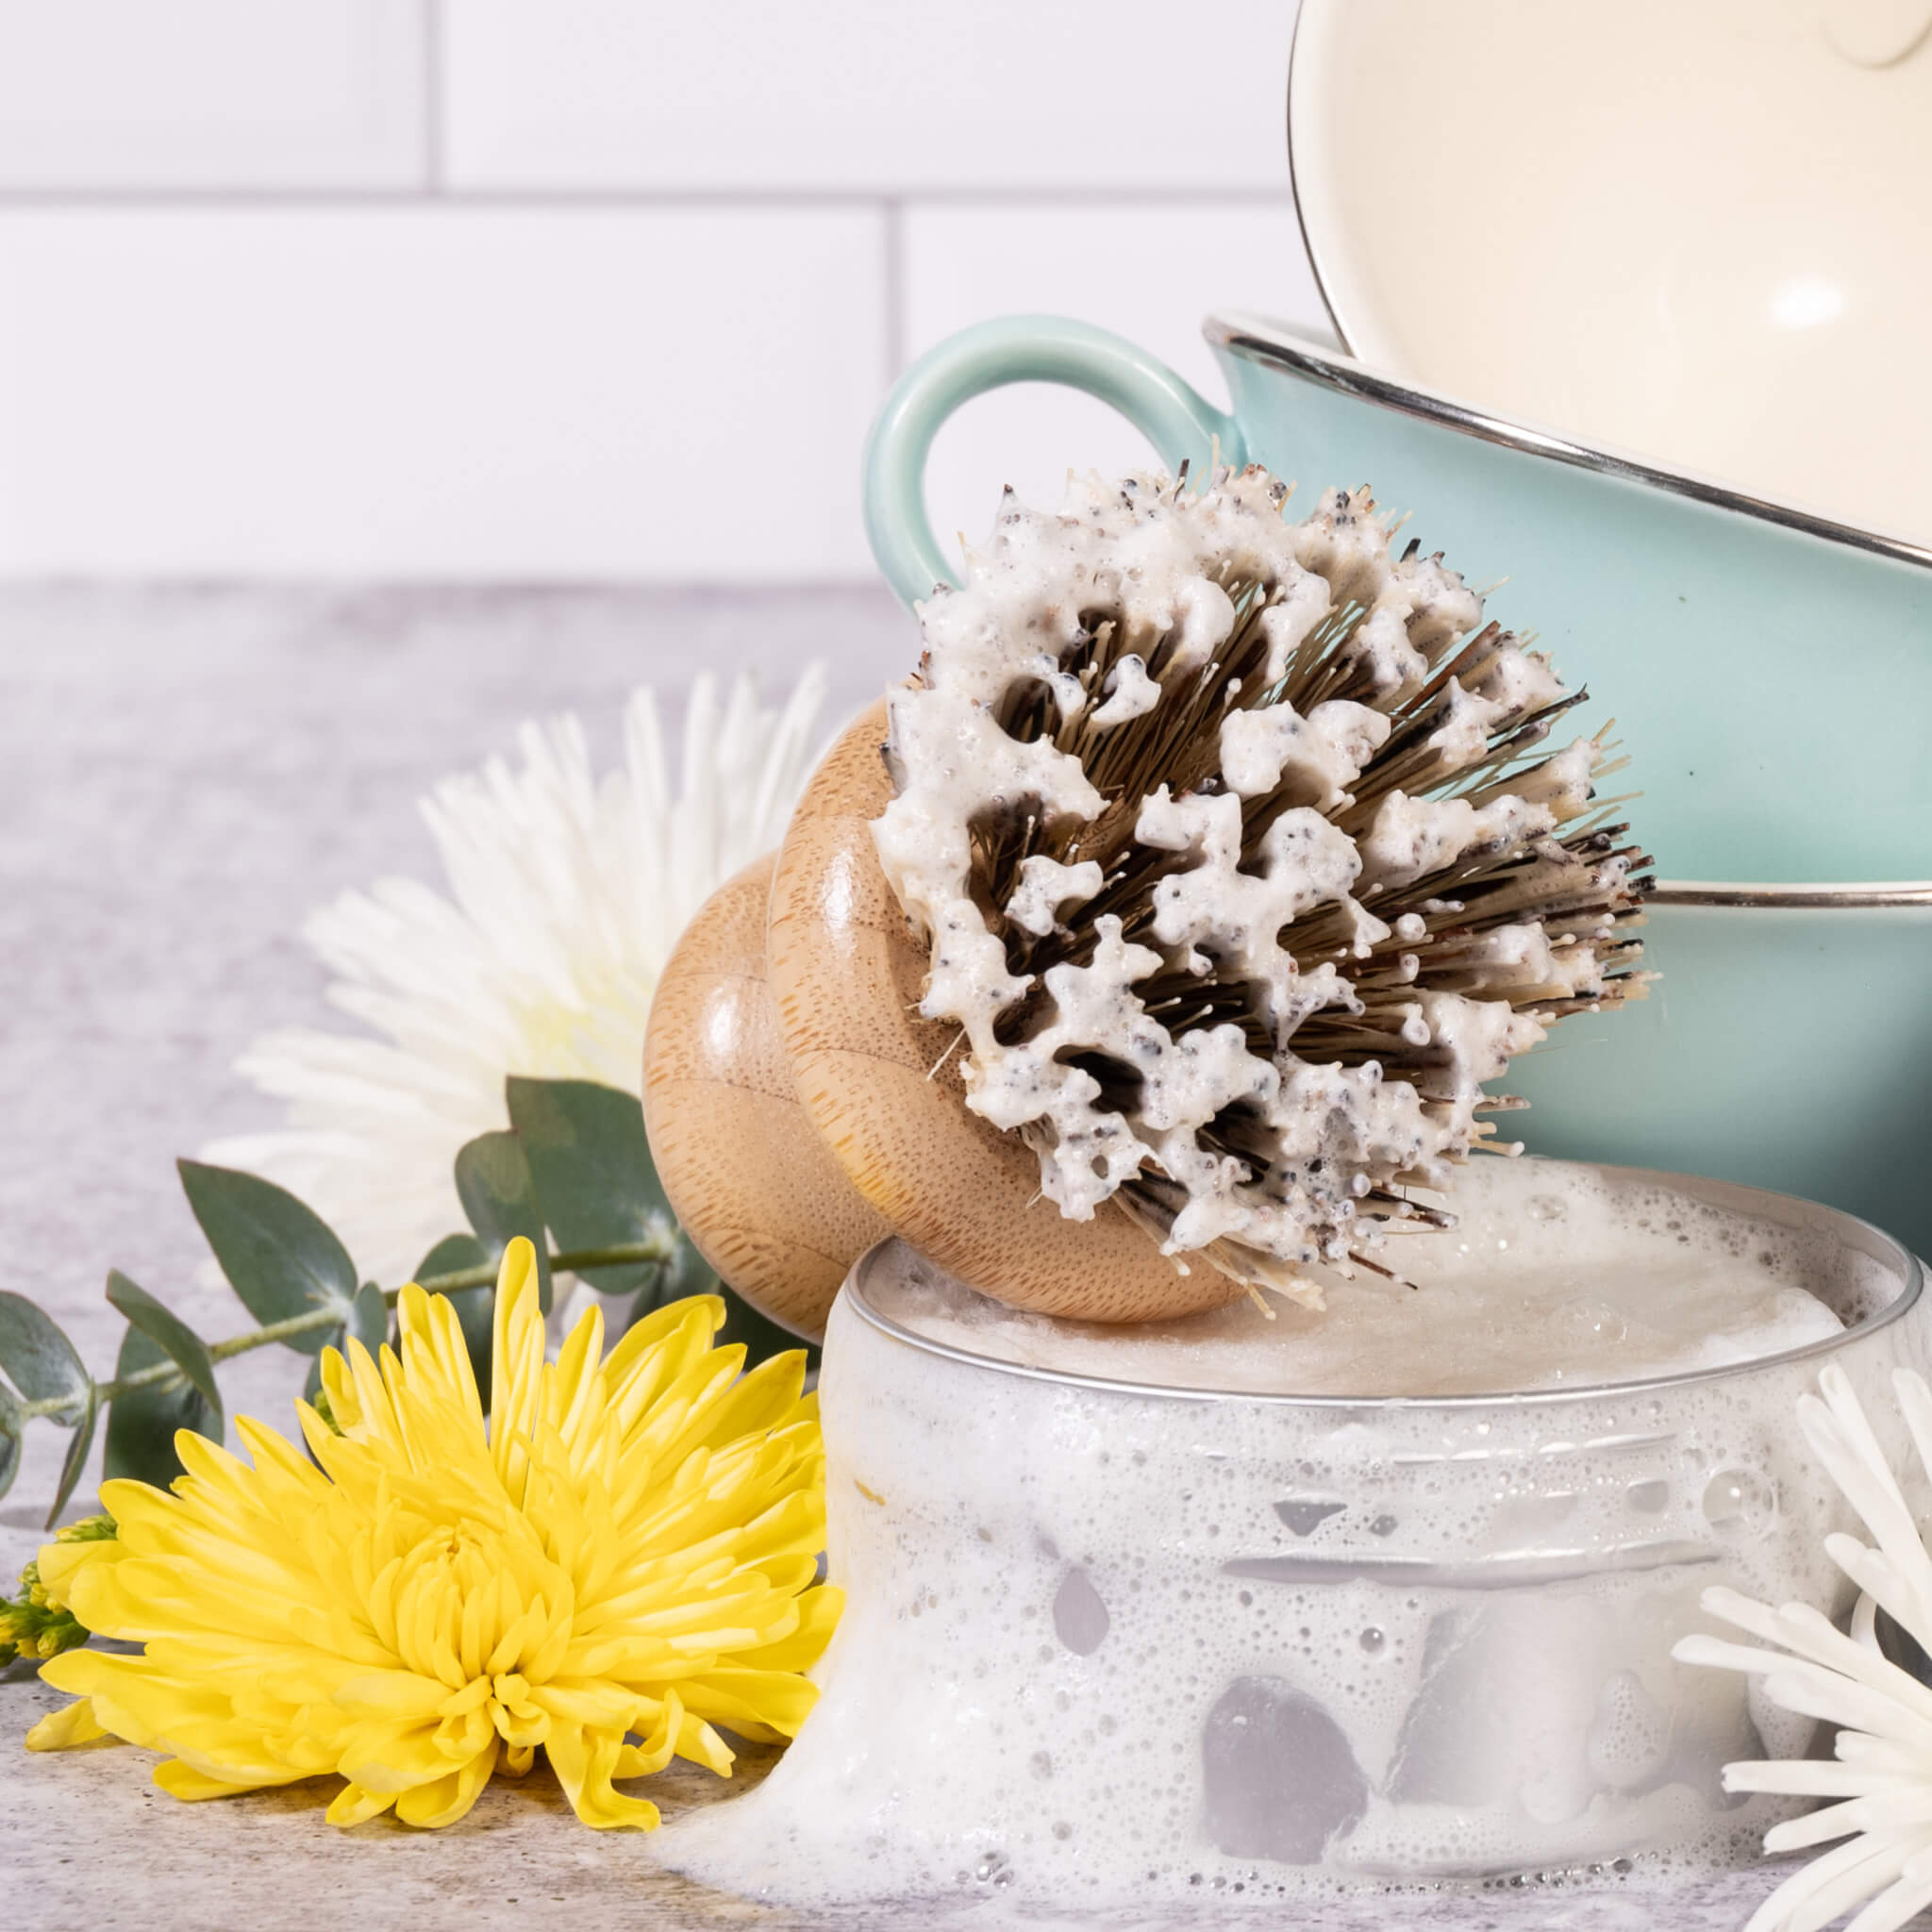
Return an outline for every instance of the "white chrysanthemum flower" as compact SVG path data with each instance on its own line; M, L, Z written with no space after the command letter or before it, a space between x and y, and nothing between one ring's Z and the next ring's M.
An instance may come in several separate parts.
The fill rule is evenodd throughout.
M1839 1801L1775 1827L1766 1834L1765 1850L1777 1853L1845 1840L1780 1884L1750 1921L1745 1932L1815 1932L1863 1903L1845 1932L1894 1932L1932 1901L1932 1690L1881 1654L1875 1618L1881 1609L1932 1655L1932 1559L1900 1486L1843 1372L1834 1366L1821 1374L1823 1397L1803 1396L1798 1415L1807 1441L1874 1537L1875 1549L1842 1532L1826 1537L1826 1553L1860 1591L1847 1636L1813 1606L1794 1603L1775 1610L1724 1588L1704 1592L1704 1609L1776 1649L1757 1648L1701 1634L1681 1640L1673 1653L1680 1661L1735 1669L1763 1677L1766 1695L1787 1710L1839 1725L1834 1760L1779 1760L1728 1765L1723 1774L1727 1790L1807 1795ZM1921 1462L1932 1476L1932 1391L1920 1374L1901 1370L1892 1375L1899 1405Z
M710 675L697 678L686 711L680 787L674 797L655 693L640 688L625 710L625 767L595 780L580 722L570 716L520 728L521 772L500 759L441 782L422 805L447 874L447 893L412 879L389 877L313 913L302 933L335 976L326 996L377 1037L301 1028L259 1039L237 1065L260 1090L290 1104L287 1129L224 1140L205 1150L207 1158L274 1178L311 1205L339 1231L361 1268L385 1282L405 1279L438 1238L465 1224L451 1175L455 1153L473 1136L505 1125L505 1076L581 1077L637 1091L647 1012L658 975L680 931L715 887L778 841L810 768L825 680L813 665L780 711L759 707L753 679L741 675L724 699Z

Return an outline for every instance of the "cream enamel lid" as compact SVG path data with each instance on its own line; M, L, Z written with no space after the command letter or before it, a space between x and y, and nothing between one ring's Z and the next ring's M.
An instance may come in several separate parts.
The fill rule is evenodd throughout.
M1524 0L1302 0L1290 82L1290 143L1302 222L1324 296L1351 351L1368 364L1595 442L1611 443L1868 530L1932 543L1932 0L1624 0L1608 8Z

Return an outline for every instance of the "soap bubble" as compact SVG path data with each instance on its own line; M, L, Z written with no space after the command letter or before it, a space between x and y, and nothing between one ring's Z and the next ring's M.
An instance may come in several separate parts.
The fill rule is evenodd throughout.
M1084 1571L1076 1567L1068 1572L1056 1595L1052 1612L1056 1632L1067 1649L1082 1657L1095 1652L1107 1637L1111 1619L1102 1599Z
M1309 1499L1287 1499L1274 1503L1276 1516L1298 1537L1307 1537L1327 1518L1343 1510L1346 1505L1339 1501Z
M1708 1480L1702 1498L1702 1511L1711 1530L1729 1542L1756 1541L1770 1532L1779 1510L1774 1489L1760 1475L1747 1468L1732 1467L1717 1471Z
M1332 1716L1306 1693L1280 1679L1243 1675L1231 1683L1209 1712L1201 1736L1206 1827L1208 1838L1224 1854L1307 1865L1318 1859L1330 1840L1352 1830L1367 1810L1370 1790L1345 1734Z

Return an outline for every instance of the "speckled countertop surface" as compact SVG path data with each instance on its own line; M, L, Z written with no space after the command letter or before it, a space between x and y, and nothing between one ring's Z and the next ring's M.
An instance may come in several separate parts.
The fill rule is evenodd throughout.
M108 1365L121 1325L100 1298L108 1266L123 1266L216 1337L239 1324L232 1296L196 1284L207 1256L170 1169L174 1156L276 1117L229 1069L248 1040L267 1026L324 1021L321 971L294 936L308 908L384 872L434 873L414 801L435 777L507 749L521 718L576 708L602 760L612 757L622 696L643 678L675 698L694 668L757 666L774 691L806 658L827 661L836 715L857 708L908 661L908 624L882 592L282 592L58 589L0 591L0 1285L44 1300L99 1370ZM322 1823L323 1794L306 1789L185 1807L151 1789L144 1756L125 1748L28 1757L16 1740L55 1696L19 1667L0 1677L0 1917L8 1926L281 1927L337 1922L417 1927L608 1921L677 1927L803 1925L795 1916L700 1891L655 1865L648 1840L585 1831L544 1774L491 1790L459 1827L419 1835L383 1820L342 1834ZM1272 1923L1360 1932L1395 1923L1421 1931L1735 1932L1776 1875L1751 1871L1663 1892L1623 1888L1358 1897L1276 1912ZM38 1541L35 1500L49 1493L58 1438L43 1427L0 1515L0 1561L9 1578ZM275 1351L225 1370L231 1406L280 1420L303 1365ZM728 1796L734 1787L688 1770L653 1790L667 1812ZM990 1925L990 1908L967 1907L957 1922ZM891 1923L933 1924L926 1909Z

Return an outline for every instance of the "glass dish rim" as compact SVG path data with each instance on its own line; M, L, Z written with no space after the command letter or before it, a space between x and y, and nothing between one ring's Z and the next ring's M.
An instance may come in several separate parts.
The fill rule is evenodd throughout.
M1004 1360L919 1334L873 1305L864 1295L864 1275L897 1237L875 1243L854 1261L838 1297L859 1319L886 1338L931 1356L973 1369L1127 1397L1250 1405L1334 1413L1505 1410L1633 1399L1661 1391L1707 1387L1728 1379L1825 1358L1907 1317L1920 1301L1925 1281L1924 1265L1912 1251L1872 1223L1826 1205L1742 1183L1602 1162L1566 1162L1644 1184L1664 1184L1680 1191L1712 1189L1770 1203L1791 1204L1824 1216L1847 1235L1866 1237L1854 1244L1890 1267L1894 1259L1904 1286L1884 1307L1836 1334L1790 1349L1732 1363L1660 1375L1554 1389L1423 1396L1307 1395L1140 1382Z

